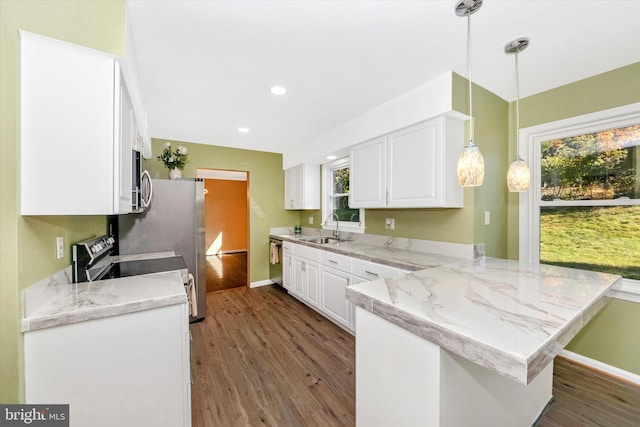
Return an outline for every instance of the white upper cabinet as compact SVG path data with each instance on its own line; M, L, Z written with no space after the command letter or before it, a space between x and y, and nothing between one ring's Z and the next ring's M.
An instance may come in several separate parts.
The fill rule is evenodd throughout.
M386 206L386 174L387 170L386 159L386 137L380 137L352 147L350 151L350 175L349 206L352 208L361 208Z
M284 202L285 209L294 210L303 210L320 209L320 169L319 165L301 164L284 170L285 181Z
M350 150L351 159L350 192L350 208L396 208L463 207L463 190L457 185L456 170L457 159L464 146L464 120L444 115L357 145Z
M127 213L132 211L132 149L140 145L140 131L137 127L133 104L125 82L120 62L117 57L99 51L20 31L20 194L22 215L98 215Z

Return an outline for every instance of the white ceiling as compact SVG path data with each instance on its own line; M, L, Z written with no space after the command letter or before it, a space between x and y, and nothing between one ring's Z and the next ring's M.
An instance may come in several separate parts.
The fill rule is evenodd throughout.
M305 142L386 101L408 91L451 69L466 77L466 19L454 15L456 0L436 1L232 1L128 0L128 12L135 49L142 97L149 114L151 137L277 152ZM504 54L505 43L524 35L531 39L530 46L520 54L520 95L524 97L616 68L640 61L640 1L586 0L561 0L511 1L485 0L481 9L472 16L473 81L507 100L514 100L514 56ZM278 98L268 91L273 84L287 87L288 94ZM247 134L237 132L238 126L251 128Z

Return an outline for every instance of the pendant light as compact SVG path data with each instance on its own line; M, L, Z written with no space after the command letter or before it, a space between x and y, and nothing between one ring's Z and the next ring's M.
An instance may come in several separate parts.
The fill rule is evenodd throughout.
M529 45L529 38L520 38L508 43L505 47L505 53L510 54L515 53L515 84L516 106L516 159L510 164L507 175L507 184L510 192L525 192L529 189L530 181L530 171L527 164L519 155L519 69L518 54Z
M458 160L457 165L457 176L459 185L466 187L471 187L483 185L485 170L484 159L479 149L474 142L474 120L472 106L472 88L471 43L471 15L479 9L482 4L482 0L461 0L456 4L455 11L457 16L467 16L467 71L469 98L469 114L470 118L469 135L469 140Z

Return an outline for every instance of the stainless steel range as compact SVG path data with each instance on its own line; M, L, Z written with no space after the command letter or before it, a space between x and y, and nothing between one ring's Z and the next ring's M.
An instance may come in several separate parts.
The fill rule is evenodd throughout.
M143 254L136 259L114 262L112 258L114 247L116 241L114 237L105 235L100 237L90 239L73 245L73 279L74 283L124 277L176 270L180 271L183 277L183 281L186 285L189 279L187 266L182 256L144 258Z

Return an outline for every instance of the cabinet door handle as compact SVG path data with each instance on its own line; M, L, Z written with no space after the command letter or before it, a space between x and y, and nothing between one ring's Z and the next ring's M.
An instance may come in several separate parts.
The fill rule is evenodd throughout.
M347 278L347 286L350 286L351 284L351 278L349 275Z
M334 260L327 260L331 263L334 264L338 264L338 262Z
M378 273L367 271L369 270L365 270L364 272L371 275L378 277L379 275Z
M386 194L386 204L388 207L389 203L390 193L387 189Z

